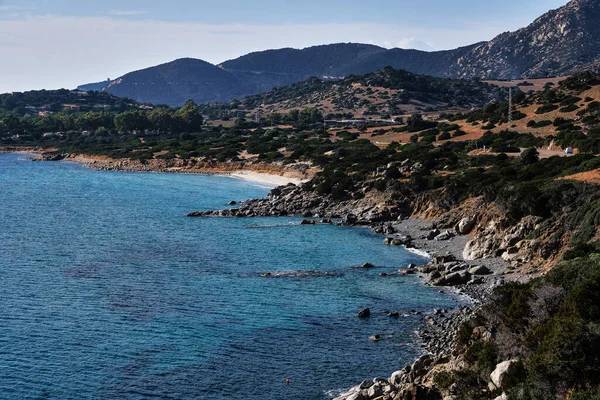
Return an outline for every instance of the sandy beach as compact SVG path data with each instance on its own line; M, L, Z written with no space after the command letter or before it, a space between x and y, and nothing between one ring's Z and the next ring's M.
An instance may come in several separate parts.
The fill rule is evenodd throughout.
M254 182L262 185L275 187L280 186L286 185L290 183L297 185L303 184L306 180L271 174L252 172L254 171L242 171L238 172L228 173L223 173L223 175L227 175L236 178Z

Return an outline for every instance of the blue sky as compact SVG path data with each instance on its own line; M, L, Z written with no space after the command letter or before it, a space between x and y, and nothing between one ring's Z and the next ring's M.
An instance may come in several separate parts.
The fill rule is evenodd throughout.
M544 12L564 5L567 0L510 0L487 2L472 0L325 0L256 0L252 1L232 0L227 1L181 0L162 1L148 0L111 0L93 1L71 0L0 0L0 49L6 62L0 63L0 92L45 88L74 87L82 83L117 77L127 72L183 57L194 57L217 63L252 51L284 47L300 47L337 42L361 42L390 47L416 48L426 50L448 49L492 38L499 33L527 25Z

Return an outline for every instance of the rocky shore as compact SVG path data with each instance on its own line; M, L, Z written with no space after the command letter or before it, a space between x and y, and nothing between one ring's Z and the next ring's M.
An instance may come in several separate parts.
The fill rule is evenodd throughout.
M411 265L399 270L399 274L420 276L426 284L438 287L440 291L451 291L466 296L465 306L454 310L436 310L424 316L419 333L425 354L409 366L395 372L388 378L378 378L366 380L339 396L334 400L399 400L442 399L440 391L433 387L433 377L448 364L454 366L458 352L456 340L457 332L465 322L471 319L481 304L496 286L501 285L507 280L525 279L512 273L511 260L501 256L512 246L525 240L525 236L535 227L535 222L527 220L517 228L499 229L493 232L493 237L506 235L496 242L490 239L488 225L496 222L479 216L462 213L455 215L444 215L432 221L421 218L387 202L385 198L374 196L342 201L320 196L305 187L288 185L272 190L265 199L252 199L224 210L189 213L189 217L248 217L293 215L306 217L301 223L306 225L323 223L366 227L381 235L383 245L404 246L409 250L429 255L431 261L421 266ZM356 318L369 318L370 310L363 310ZM480 337L489 333L479 332ZM454 399L449 395L443 399ZM371 340L377 340L377 334Z

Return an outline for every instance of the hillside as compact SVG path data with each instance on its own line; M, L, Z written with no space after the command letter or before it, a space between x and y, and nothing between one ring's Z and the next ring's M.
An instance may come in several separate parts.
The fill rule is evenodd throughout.
M245 83L232 74L204 61L192 59L180 59L169 63L127 74L120 78L111 82L105 87L106 91L117 96L125 97L133 94L137 101L144 102L161 103L180 106L184 104L186 100L191 99L199 103L205 103L211 101L226 101L250 90Z
M398 70L388 67L376 72L363 75L354 75L336 82L325 81L315 78L242 99L239 109L248 111L252 115L258 110L262 113L280 113L312 106L326 116L330 114L348 116L354 118L378 118L382 115L393 117L425 110L440 110L459 109L468 110L474 107L480 107L493 100L507 96L499 87L477 81L457 80L418 75L402 70Z
M64 111L72 111L85 112L92 111L121 112L132 109L137 109L143 106L134 101L126 98L118 97L108 93L94 92L87 92L76 90L70 90L62 89L60 90L47 90L9 93L0 95L0 117L10 114L18 116L43 114L46 116Z

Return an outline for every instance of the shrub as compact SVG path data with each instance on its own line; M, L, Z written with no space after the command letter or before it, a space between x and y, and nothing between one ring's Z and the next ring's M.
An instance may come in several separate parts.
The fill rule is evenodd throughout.
M538 114L544 114L558 109L558 106L554 104L550 103L547 103L536 109L535 113Z

